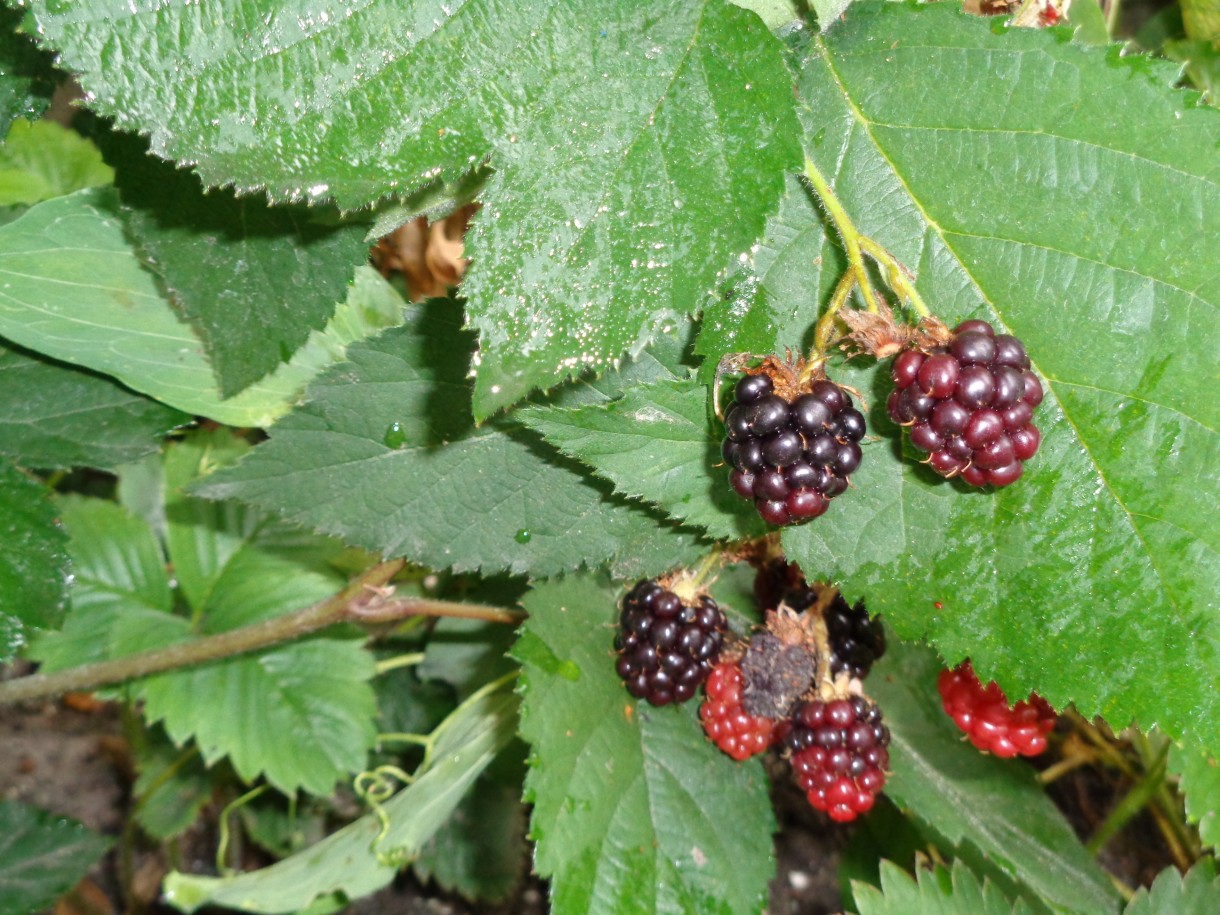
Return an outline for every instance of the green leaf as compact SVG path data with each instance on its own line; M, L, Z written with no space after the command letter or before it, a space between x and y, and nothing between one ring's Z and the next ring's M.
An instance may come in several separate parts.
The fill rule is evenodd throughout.
M512 654L523 664L521 734L531 745L531 768L526 781L527 800L533 803L531 834L536 843L535 870L550 879L552 908L555 913L680 912L701 914L761 912L774 868L770 836L775 827L761 762L734 763L705 738L693 707L654 708L629 698L613 668L611 646L619 590L592 576L580 575L538 586L523 602L530 614Z
M167 731L178 746L193 737L209 766L226 756L242 779L252 781L261 775L286 794L301 789L320 795L331 794L338 779L361 768L376 737L372 723L376 708L369 682L375 669L367 653L356 642L317 638L177 673L148 678L141 686L148 721L163 721Z
M76 571L71 613L62 632L39 640L32 653L50 670L188 641L193 637L218 633L300 609L334 593L343 581L325 562L339 547L236 505L220 505L183 497L179 489L202 469L239 451L226 431L194 436L170 450L166 458L169 557L193 617L176 616L160 547L149 525L113 503L76 497L63 499L63 520L72 538L70 549ZM362 767L374 739L373 660L357 641L318 637L139 680L134 689L150 722L163 721L168 734L179 747L193 737L209 767L227 756L240 777L249 782L262 775L287 794L299 788L328 795L337 779Z
M1141 887L1124 910L1123 915L1200 915L1220 910L1220 880L1217 876L1214 859L1205 858L1196 863L1184 877L1173 867L1168 867L1158 875L1150 888Z
M1030 911L1023 901L1013 904L989 883L980 880L960 862L954 862L950 872L937 865L935 871L917 870L917 880L912 878L898 866L888 861L881 861L881 889L859 882L852 884L860 915L1027 915Z
M528 847L525 838L528 813L521 800L524 759L523 747L517 742L506 748L479 778L445 824L425 843L412 867L422 881L433 880L447 892L457 892L466 899L493 902L505 900L520 882L525 873Z
M681 316L692 312L719 270L754 241L782 191L784 171L798 164L797 126L792 116L791 81L778 44L758 19L732 6L708 0L698 4L650 5L596 3L585 12L567 8L547 24L554 37L580 42L558 50L575 74L553 73L539 98L547 113L497 147L484 209L474 222L467 242L473 263L463 283L472 325L480 331L480 354L476 361L475 416L481 419L525 396L532 388L548 388L586 368L615 364L623 351L633 357Z
M235 468L217 473L198 491L211 498L235 498L277 511L288 519L340 537L382 555L404 555L433 568L525 572L542 575L609 560L632 568L666 566L694 556L694 539L659 524L653 515L608 499L603 490L572 471L530 433L503 419L477 428L471 420L465 358L471 344L456 302L436 300L406 309L406 325L349 349L349 362L335 368L311 386L306 403L277 424L268 443L261 445Z
M846 12L854 0L810 0L810 4L816 13L818 28L823 32L832 27Z
M68 583L69 561L66 549L67 537L57 522L56 513L44 486L27 476L12 462L0 456L0 664L9 663L36 631L56 628L63 618Z
M766 531L752 506L740 499L726 484L718 442L709 427L707 390L692 380L670 378L632 386L617 400L568 409L534 407L519 411L515 416L564 452L592 466L597 473L613 482L618 492L652 502L673 516L706 529L711 536L726 540L759 536Z
M850 369L839 374L866 394L873 442L850 490L817 522L783 532L785 552L812 574L834 578L868 599L904 638L930 638L950 661L971 654L981 676L995 677L1011 695L1038 691L1059 708L1073 701L1083 715L1164 728L1171 736L1220 734L1220 633L1211 600L1220 587L1220 536L1215 513L1197 509L1220 501L1215 473L1220 405L1211 393L1220 326L1212 318L1220 292L1210 240L1220 235L1219 112L1192 106L1192 96L1171 89L1173 67L1064 42L1061 33L999 28L950 7L861 3L815 44L800 78L808 148L859 227L916 271L922 296L949 324L969 316L984 317L1023 339L1049 392L1037 416L1044 443L1019 483L997 492L970 492L897 455L898 430L884 417L885 369ZM727 350L766 352L804 343L819 295L838 278L837 253L814 264L825 246L817 208L795 189L758 256L766 255L748 334L711 321L698 348L713 361ZM969 93L926 91L930 72L941 85L972 87Z
M1029 902L1042 901L1066 912L1117 912L1119 900L1110 879L1094 861L1023 760L1007 761L983 754L961 740L961 734L941 706L935 685L941 665L934 653L925 648L899 643L892 645L870 675L869 693L883 710L891 733L890 774L885 793L941 845L956 846L959 854L980 858L975 868L992 867L1033 894Z
M0 139L5 137L14 121L20 118L35 119L41 115L49 103L53 87L54 72L50 55L40 52L28 36L19 32L18 28L24 14L21 10L4 7L0 9Z
M319 897L342 893L350 901L369 894L392 882L401 862L412 857L449 816L479 774L514 736L516 699L504 686L476 694L458 708L434 733L433 763L416 780L382 805L391 827L379 842L380 821L371 813L288 859L258 871L224 878L197 877L172 871L164 883L166 901L187 913L209 904L262 913L296 913Z
M132 789L136 801L133 816L146 834L159 841L166 841L182 834L195 822L204 806L212 799L215 778L205 767L196 747L177 748L173 746L161 729L147 729L139 732L139 739L134 742L133 753L138 775Z
M33 122L20 120L13 123L0 149L0 206L29 205L87 188L110 185L115 173L102 160L100 152L92 142L73 131L52 121L44 120Z
M1216 848L1220 843L1220 766L1214 753L1203 750L1200 738L1196 735L1188 735L1179 743L1171 746L1169 757L1169 769L1180 777L1179 789L1185 800L1188 819L1197 825L1200 837L1206 845Z
M401 299L370 269L359 270L348 300L322 334L315 333L289 363L235 397L223 401L199 340L178 318L125 239L112 192L89 190L37 204L13 222L0 226L0 279L6 294L0 301L0 335L28 348L63 361L112 375L129 387L179 409L237 426L266 426L287 410L308 381L326 366L341 359L348 343L398 322Z
M48 672L103 660L155 646L178 634L185 622L172 615L173 601L165 557L149 525L113 502L67 494L58 498L58 507L70 540L68 545L73 571L70 608L61 631L43 634L32 643L29 653Z
M760 17L768 28L773 29L798 21L801 17L801 5L798 0L731 0L735 5L752 11Z
M41 35L77 73L97 109L116 118L119 126L149 134L155 154L196 165L208 185L233 184L242 191L266 184L274 199L335 199L348 208L440 178L451 181L490 155L497 171L483 196L485 207L468 240L474 264L465 282L482 348L476 370L475 413L479 419L590 366L603 367L639 350L688 312L719 269L754 240L782 187L782 172L799 162L790 78L778 43L756 16L720 0L654 4L582 2L563 5L475 0L450 8L380 5L356 15L244 16L239 0L228 0L212 16L176 6L137 16L113 0L94 0L67 13L43 1L31 5ZM374 104L375 99L408 99L409 106ZM291 74L291 104L285 94L285 74ZM106 20L105 36L88 23Z
M109 378L20 351L0 347L0 451L34 467L53 469L81 466L111 469L155 451L165 433L190 421L190 416L129 391Z
M119 184L125 206L124 220L147 267L157 274L174 309L197 331L217 377L221 396L229 398L277 368L305 343L311 330L321 330L344 297L355 267L369 257L364 223L337 224L332 213L301 205L270 207L262 197L238 197L231 189L203 193L198 176L145 154L141 144L117 141L115 154L121 166Z
M0 915L27 915L51 907L59 897L73 887L96 862L111 844L111 840L94 833L78 823L14 801L0 801Z
M287 794L301 787L315 794L329 794L339 777L361 768L374 741L375 698L369 681L376 671L371 657L358 642L333 638L316 638L146 679L141 686L147 720L162 721L176 745L194 737L207 764L228 756L239 776L250 782L260 774ZM193 436L168 451L165 462L169 551L179 583L197 621L190 634L215 634L301 609L336 593L344 581L328 563L342 546L296 530L244 507L183 496L182 489L202 474L233 459L244 448L224 430Z

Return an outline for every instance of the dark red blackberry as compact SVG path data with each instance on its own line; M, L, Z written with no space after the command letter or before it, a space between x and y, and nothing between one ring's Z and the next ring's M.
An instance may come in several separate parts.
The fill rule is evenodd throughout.
M866 677L873 663L884 654L886 646L884 630L879 617L870 617L862 600L852 607L838 594L824 613L831 653L831 667L833 675L845 672L852 677L862 679Z
M771 745L775 722L770 718L748 714L744 708L744 680L740 665L731 661L716 665L704 688L706 697L700 709L700 718L706 734L719 748L736 760L741 761L764 751Z
M620 654L615 668L631 694L658 706L687 701L707 678L718 659L728 622L714 601L706 595L697 598L693 605L684 604L678 595L649 579L638 583L624 599L615 646Z
M872 808L875 798L885 783L890 735L882 720L880 709L863 695L827 702L816 700L799 703L787 724L784 742L790 754L790 763L797 781L812 806L839 822L847 822Z
M1009 335L997 335L988 321L972 320L959 324L945 345L928 349L907 349L898 355L890 368L895 387L886 404L892 420L909 428L912 445L929 455L927 462L938 474L950 478L957 476L972 485L1006 486L1020 478L1024 463L1037 452L1041 437L1032 422L1033 413L1044 397L1041 383L1031 370L1029 357L1020 341Z
M1055 726L1056 714L1049 704L1034 692L1027 699L1010 705L1004 693L994 681L983 687L968 660L952 670L944 670L939 674L938 687L944 709L977 749L1005 758L1018 755L1036 756L1047 748L1047 736Z
M734 398L725 416L726 437L721 454L731 466L730 484L741 497L752 500L760 516L770 524L781 526L816 518L827 510L831 498L843 492L862 458L859 442L865 434L865 420L843 388L825 379L801 384L793 367L770 358L758 373L744 376L735 387Z

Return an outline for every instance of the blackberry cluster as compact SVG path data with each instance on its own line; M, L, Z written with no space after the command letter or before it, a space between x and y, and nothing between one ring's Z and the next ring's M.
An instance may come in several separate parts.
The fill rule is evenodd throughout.
M851 677L862 679L867 676L873 663L884 654L886 647L884 628L879 617L870 617L862 600L852 607L838 594L824 613L831 653L831 669L835 675L846 671Z
M720 749L736 760L741 761L766 750L772 743L774 722L770 717L751 715L743 707L744 681L740 665L732 662L724 662L715 667L705 685L705 699L700 709L700 717L705 733Z
M615 668L631 694L657 706L688 701L708 677L717 661L728 625L724 614L709 596L700 596L693 605L687 605L675 594L651 579L639 582L624 599L615 646L620 654Z
M1050 704L1033 692L1028 699L1010 705L1004 693L994 681L983 687L968 660L952 670L943 670L939 676L938 687L944 709L976 748L1003 758L1040 755L1047 747L1047 736L1055 726L1056 714Z
M790 763L795 777L812 807L826 812L836 822L847 822L868 811L885 783L890 735L882 720L880 709L862 695L828 702L817 700L800 703L789 720L783 738L791 754Z
M854 408L848 392L832 382L820 380L790 402L777 394L772 378L764 373L744 376L735 386L734 401L725 417L726 435L721 453L731 466L730 483L741 497L752 500L760 516L768 523L781 526L818 517L826 511L830 500L847 489L849 476L858 468L862 457L859 443L866 431L864 416Z
M958 325L948 345L927 352L910 348L896 357L890 372L896 387L887 401L888 414L897 423L908 427L913 446L929 454L928 463L940 475L950 478L957 476L975 487L990 484L1001 488L1015 482L1023 473L1023 463L1037 452L1042 437L1030 419L1044 396L1042 385L1030 369L1030 360L1021 342L1011 335L998 335L987 321L970 320Z

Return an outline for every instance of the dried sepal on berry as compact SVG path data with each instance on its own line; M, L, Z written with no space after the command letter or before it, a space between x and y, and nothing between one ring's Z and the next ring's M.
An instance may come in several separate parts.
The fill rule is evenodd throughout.
M890 358L907 349L930 350L947 344L953 333L935 316L924 317L915 326L897 321L889 307L882 302L877 313L845 309L839 315L851 332L843 340L843 347L851 352L869 355L879 359Z

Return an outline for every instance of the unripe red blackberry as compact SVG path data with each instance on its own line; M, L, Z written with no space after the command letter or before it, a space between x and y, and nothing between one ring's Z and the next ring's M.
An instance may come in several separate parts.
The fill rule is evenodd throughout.
M858 468L862 455L859 443L865 433L865 420L843 388L825 379L800 383L793 367L769 358L758 372L740 379L735 388L733 401L725 415L726 436L721 451L731 468L730 484L741 497L753 501L760 516L769 523L780 526L813 519L827 511L829 500L846 490L850 475Z
M1046 750L1048 735L1055 725L1056 713L1046 700L1032 692L1028 699L1010 705L1004 693L994 681L983 687L968 660L952 670L943 670L938 677L938 688L945 711L978 749L1006 758L1018 755L1035 756Z
M851 606L838 594L824 613L831 653L831 669L833 674L847 673L852 677L862 679L867 676L874 662L884 655L886 647L885 634L879 617L870 617L862 600Z
M797 781L812 806L839 822L846 822L869 810L885 782L890 736L877 706L862 695L828 702L817 700L801 702L796 708L785 729L784 743L791 754L790 763Z
M1032 414L1043 398L1043 386L1031 370L1029 357L1017 337L997 334L987 321L970 320L958 325L945 345L929 349L907 348L892 361L891 377L896 387L887 400L887 410L892 420L908 428L912 445L929 455L927 462L940 476L959 477L972 485L1006 486L1020 478L1024 463L1038 451L1041 436L1032 422Z
M764 751L771 745L775 722L770 718L748 714L744 708L744 681L740 665L734 662L725 662L716 666L707 681L705 688L705 699L700 709L700 716L705 733L722 750L736 760L741 761Z
M639 582L623 600L619 632L614 643L620 654L615 668L631 694L657 706L688 701L707 678L718 659L727 625L725 615L708 595L700 596L691 604L686 604L674 593L651 579Z

